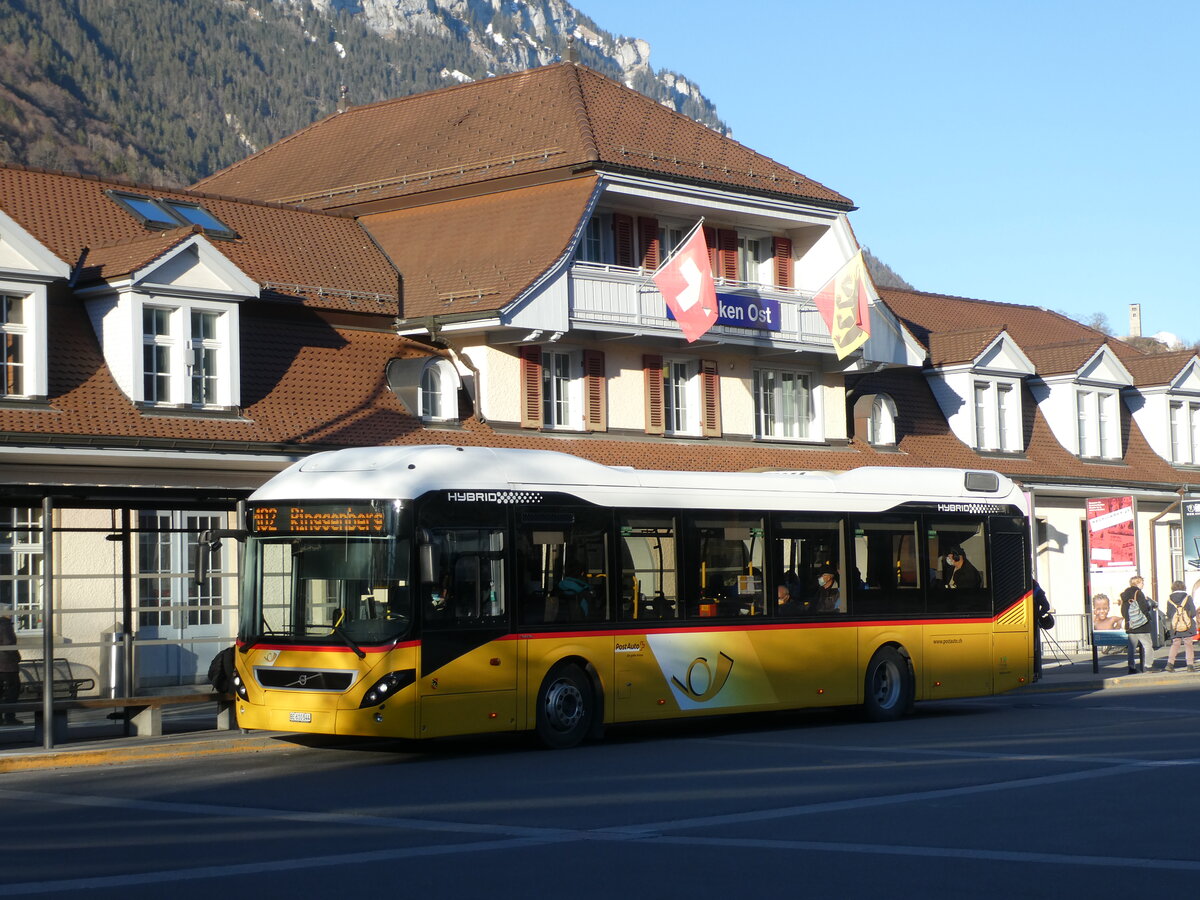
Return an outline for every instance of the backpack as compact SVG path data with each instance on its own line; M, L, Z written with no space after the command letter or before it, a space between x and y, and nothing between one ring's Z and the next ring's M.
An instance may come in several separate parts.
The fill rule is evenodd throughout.
M218 693L228 693L231 688L235 662L234 658L235 648L229 647L216 654L210 664L208 672L208 679Z
M1168 601L1175 609L1171 621L1171 627L1173 634L1177 635L1186 633L1192 629L1192 619L1188 614L1184 604L1175 602L1174 600L1169 598Z
M1136 596L1129 600L1128 605L1128 613L1127 617L1130 630L1136 629L1145 625L1149 621Z

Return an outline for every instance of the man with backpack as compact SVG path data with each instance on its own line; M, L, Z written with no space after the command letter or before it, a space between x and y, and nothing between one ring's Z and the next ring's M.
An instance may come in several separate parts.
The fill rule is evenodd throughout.
M1150 602L1142 591L1143 579L1135 575L1130 579L1129 586L1120 594L1121 610L1128 636L1128 673L1146 672L1153 669L1154 661L1153 639L1151 633L1153 621ZM1143 661L1141 665L1136 665L1136 647L1139 643L1143 648Z

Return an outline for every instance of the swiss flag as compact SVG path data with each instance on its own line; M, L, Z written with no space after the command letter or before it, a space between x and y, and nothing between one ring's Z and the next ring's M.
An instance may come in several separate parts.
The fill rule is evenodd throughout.
M708 251L701 228L697 228L689 239L668 262L653 275L653 280L689 343L697 340L715 324L718 316L718 306L714 283L709 266Z

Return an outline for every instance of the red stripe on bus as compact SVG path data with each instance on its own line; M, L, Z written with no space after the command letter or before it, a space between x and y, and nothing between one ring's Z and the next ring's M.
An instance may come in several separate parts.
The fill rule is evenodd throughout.
M312 645L255 643L249 648L255 650L270 650L308 652L329 652L354 653L352 649L344 645ZM367 654L381 654L400 649L420 646L420 640L414 640L383 647L362 647L362 651ZM239 640L236 646L243 647L245 642Z

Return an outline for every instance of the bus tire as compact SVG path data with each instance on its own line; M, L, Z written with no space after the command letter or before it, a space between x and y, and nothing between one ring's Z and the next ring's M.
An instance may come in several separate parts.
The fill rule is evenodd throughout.
M596 702L592 687L586 675L576 664L564 664L548 672L538 692L536 715L536 733L545 746L552 749L564 749L575 746L583 741L592 729L596 711Z
M912 710L915 694L913 674L908 659L894 647L886 646L878 649L867 666L864 682L864 713L870 721L892 721L900 718Z

